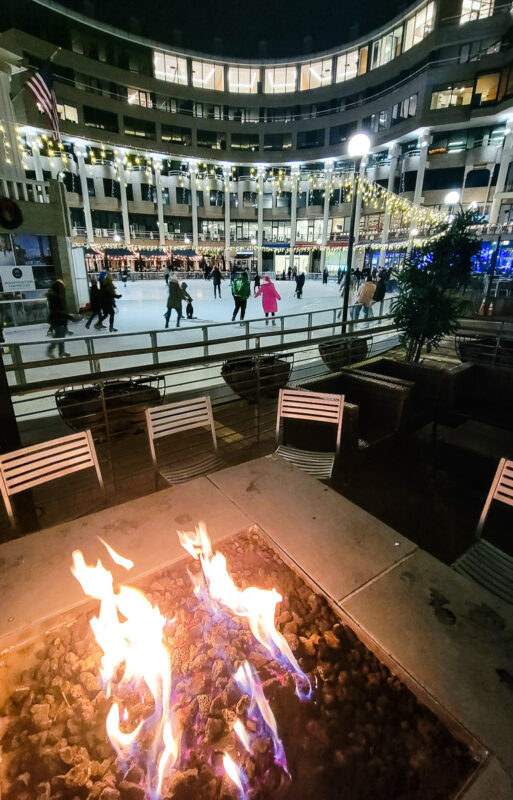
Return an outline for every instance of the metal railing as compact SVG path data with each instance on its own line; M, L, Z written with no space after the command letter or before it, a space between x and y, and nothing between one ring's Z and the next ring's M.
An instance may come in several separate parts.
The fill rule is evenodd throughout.
M50 203L49 188L49 183L44 181L24 180L14 180L2 178L0 181L0 198L7 198L13 200L40 203Z

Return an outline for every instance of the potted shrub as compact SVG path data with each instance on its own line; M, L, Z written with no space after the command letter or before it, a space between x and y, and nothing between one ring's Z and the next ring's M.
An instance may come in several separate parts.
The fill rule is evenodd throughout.
M352 364L363 361L367 358L372 346L372 336L346 338L342 336L332 340L319 343L319 353L323 361L331 371L337 371Z
M260 356L247 356L226 361L222 367L221 374L226 383L235 393L251 402L254 402L258 392L268 397L276 397L281 389L288 383L292 367L292 356L289 361L283 354L273 354Z

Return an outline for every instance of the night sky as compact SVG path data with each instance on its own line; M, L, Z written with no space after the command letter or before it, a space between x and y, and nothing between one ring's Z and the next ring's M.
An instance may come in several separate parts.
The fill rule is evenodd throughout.
M100 0L59 0L64 6L93 15L98 19L168 44L208 53L241 58L286 57L333 48L375 29L410 5L398 0L368 0L364 3L347 0L341 2L310 0L204 0Z

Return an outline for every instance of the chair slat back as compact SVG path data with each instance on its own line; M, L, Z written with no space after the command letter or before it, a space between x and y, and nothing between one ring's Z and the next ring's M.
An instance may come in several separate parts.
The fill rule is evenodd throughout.
M146 416L150 438L155 439L192 429L199 427L210 427L215 436L215 429L212 412L210 397L205 396L146 409Z
M492 502L494 500L513 506L513 461L502 458L499 463L495 476L493 480L478 523L475 536L480 537Z
M82 432L14 451L0 456L0 489L12 524L14 524L13 512L9 497L38 485L87 468L95 468L102 492L104 491L103 481L90 431Z
M340 447L341 428L344 403L344 396L342 395L286 389L280 389L277 417L276 434L277 444L280 440L280 423L282 418L286 418L310 421L330 423L337 426L337 455Z

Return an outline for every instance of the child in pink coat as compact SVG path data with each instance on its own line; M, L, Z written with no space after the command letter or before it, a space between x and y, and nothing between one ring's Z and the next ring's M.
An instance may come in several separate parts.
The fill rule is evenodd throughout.
M282 300L274 285L268 276L264 276L263 282L256 293L255 291L255 297L262 296L262 304L266 319L266 325L270 324L269 323L268 317L270 313L273 318L278 309L277 300ZM272 325L275 325L275 319L272 320Z

